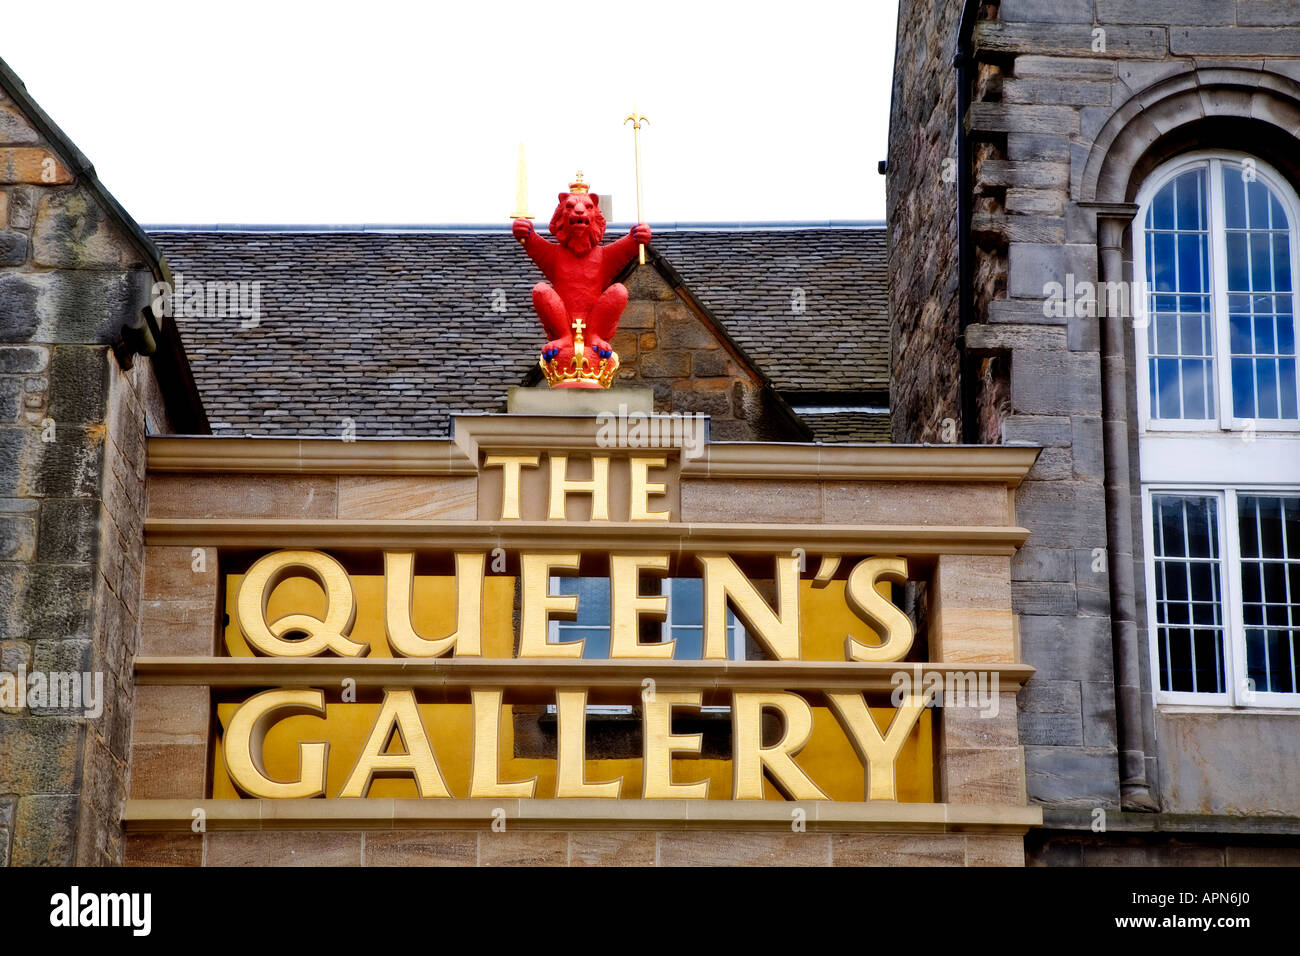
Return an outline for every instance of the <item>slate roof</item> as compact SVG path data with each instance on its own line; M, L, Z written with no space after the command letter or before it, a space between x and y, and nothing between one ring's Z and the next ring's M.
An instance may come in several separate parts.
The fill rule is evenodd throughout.
M747 231L682 231L657 233L654 245L682 277L687 286L713 314L782 392L889 391L888 237L884 229L776 229Z
M887 443L891 441L891 419L888 413L846 412L826 414L812 414L800 416L810 428L816 441L829 444L848 443Z
M506 231L291 231L179 230L160 226L149 234L184 281L260 281L260 317L255 325L235 314L224 318L176 318L215 434L338 436L350 418L359 437L446 437L455 411L502 411L506 387L522 382L534 363L540 332L528 296L539 276ZM887 249L884 229L791 227L756 230L657 230L654 246L781 392L885 392L888 387ZM879 441L874 426L861 433L836 427L837 440Z

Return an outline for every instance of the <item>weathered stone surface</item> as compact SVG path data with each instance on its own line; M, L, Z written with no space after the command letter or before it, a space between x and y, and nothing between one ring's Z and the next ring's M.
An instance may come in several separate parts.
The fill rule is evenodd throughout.
M947 802L965 804L1018 805L1024 803L1026 790L1024 754L1022 748L1016 747L949 749L943 756L940 769L943 781L943 793Z
M1032 480L1044 481L1051 480L1063 480L1072 477L1073 472L1071 455L1069 449L1063 448L1044 448L1035 463L1028 476Z
M9 342L92 344L111 344L125 325L138 324L140 310L147 302L147 273L56 270L47 272L0 275L0 339Z
M7 228L25 230L30 229L35 219L35 214L38 197L38 188L31 186L15 186L7 191L8 202L7 219Z
M1048 300L1041 296L1030 299L996 299L988 305L988 323L1005 323L1017 325L1066 325L1066 318L1056 314L1057 310L1048 306ZM1006 216L1006 221L1022 220L1045 221L1057 219L1053 216L1018 216ZM1010 243L1012 230L1008 228L1006 238Z
M675 294L655 268L648 266L637 266L624 284L629 290L629 299L670 301L676 298Z
M65 564L89 563L94 560L98 549L99 505L96 501L69 499L48 499L41 507L39 557L42 562Z
M477 513L477 479L428 476L340 476L338 488L338 518L437 519L473 519Z
M130 798L135 799L202 799L205 791L206 767L208 762L206 744L156 744L133 743L130 749L131 774L130 779Z
M362 833L357 831L211 831L206 834L206 865L234 867L357 866L361 864Z
M1004 523L1007 517L1005 489L993 486L981 487L940 482L913 483L901 482L835 482L824 482L822 496L823 520L830 523L945 525L955 524L996 525Z
M36 524L32 518L14 515L0 515L0 561L29 561L35 553L36 541Z
M9 105L0 105L0 144L11 146L38 144L40 140L39 134L23 114L14 107Z
M49 372L51 390L48 414L61 426L102 422L106 416L110 366L107 347L60 345L51 349Z
M73 182L73 175L54 154L44 148L19 146L21 147L0 147L0 184L20 184L63 185Z
M1004 419L1002 431L1003 442L1009 444L1026 444L1068 448L1072 440L1072 426L1069 418L1061 416L1017 415L1013 414Z
M126 835L124 847L124 866L173 867L190 867L203 865L203 835L190 833L135 833Z
M71 635L87 636L91 633L94 569L89 565L52 565L30 564L21 576L23 598L7 605L21 611L20 623L15 626L16 632L32 635ZM10 593L0 582L0 599L6 599Z
M692 373L697 376L725 376L732 370L726 353L720 350L699 352L693 354L691 360Z
M815 833L791 833L692 831L673 832L668 831L659 833L659 866L825 866L831 862L831 835Z
M479 861L481 866L562 866L568 864L568 833L542 830L507 830L503 832L487 831L479 834Z
M999 103L973 103L968 114L968 124L972 132L981 134L1014 132L1019 133L1074 134L1079 132L1079 120L1077 111L1061 106L1004 105Z
M10 864L14 866L69 866L74 864L78 810L78 796L72 795L36 794L20 796L17 805L17 811L10 855Z
M1225 866L1250 866L1254 867L1271 866L1282 866L1293 867L1300 866L1300 847L1290 846L1286 847L1230 846L1225 849Z
M139 650L140 656L210 656L215 650L217 623L217 610L214 590L212 599L198 600L145 600L142 605Z
M92 199L79 191L63 193L50 193L41 198L33 231L33 260L38 265L66 269L131 269L141 262L141 256Z
M998 13L1000 20L1011 22L1082 23L1092 23L1092 0L1002 0Z
M1113 684L1101 682L1087 681L1081 683L1084 745L1090 747L1117 747L1117 736L1115 702L1115 689Z
M646 831L617 831L575 830L570 833L569 866L615 866L619 867L652 866L656 865L657 838L655 833Z
M1028 545L1021 548L1012 560L1011 571L1012 581L1055 581L1068 582L1074 580L1074 552L1067 549L1051 549Z
M1110 59L1056 56L1023 55L1016 58L1014 66L1015 77L1044 77L1056 80L1108 80L1116 76L1116 62Z
M1200 867L1220 867L1224 865L1224 852L1221 848L1200 846L1086 845L1082 847L1083 864L1087 866L1143 866L1169 868Z
M1033 531L1035 544L1042 547L1091 547L1097 543L1098 530L1105 528L1105 503L1104 490L1100 484L1056 481L1024 482L1016 494L1016 512L1021 524Z
M1101 415L1100 361L1096 353L1082 352L1060 352L1044 350L1023 350L1017 352L1012 363L1011 378L1011 397L1013 414L1061 416Z
M1038 55L1059 54L1074 57L1100 55L1093 47L1096 40L1091 24L1061 24L1046 30L1039 24L987 21L976 23L974 34L977 53L1009 55L1031 53ZM1162 27L1134 26L1116 26L1105 29L1105 56L1161 58L1168 54L1170 45L1166 29Z
M1027 746L1036 745L1061 746L1080 746L1084 743L1081 714L1077 713L1024 713L1019 716L1018 728L1021 742Z
M1012 595L1015 609L1018 613L1030 615L1070 615L1076 613L1077 607L1074 584L1069 582L1013 582L1012 587Z
M1110 105L1112 96L1110 82L1096 82L1077 80L1034 78L1009 80L1004 85L1004 101L1008 103L1081 106L1092 105ZM1059 180L1062 187L1068 183L1068 173Z
M1300 2L1296 0L1236 0L1236 25L1241 26L1290 26L1300 23ZM1179 18L1179 22L1190 22L1183 18ZM1294 47L1290 55L1295 56Z
M48 716L40 718L9 716L0 716L0 739L4 744L0 749L0 792L22 795L32 794L73 793L79 779L82 733L76 718Z
M364 866L476 866L478 861L478 833L473 831L374 831L365 833L364 850Z
M1104 24L1146 24L1231 25L1236 22L1236 0L1096 0L1097 22Z
M149 516L154 517L204 517L333 518L337 516L338 480L333 476L247 476L160 474L151 477L149 485Z
M1262 786L1261 768L1267 767L1268 781L1293 781L1300 778L1300 715L1253 713L1175 714L1156 712L1156 730L1162 809L1174 813L1251 814L1300 816L1300 794L1294 786Z
M1118 806L1119 797L1118 762L1114 748L1085 748L1074 746L1027 746L1025 748L1026 781L1031 801L1057 806L1086 808Z
M1019 621L1021 649L1025 661L1038 669L1034 680L1111 680L1113 672L1109 622L1103 618L1071 617L1056 617L1021 615Z
M837 833L830 836L834 866L965 866L965 836L961 834L911 834L885 833L873 834Z
M818 482L798 481L779 482L751 480L703 481L683 479L680 490L683 521L752 521L757 517L772 523L807 521L820 523L822 511L822 488Z
M44 371L49 363L49 349L39 346L13 346L5 345L0 347L0 373L5 375L38 372Z
M18 232L3 230L0 234L0 266L15 266L20 265L26 260L28 248L28 238L23 234Z
M969 867L983 866L1020 867L1025 865L1025 852L1023 838L1017 835L967 833L965 837L966 843L966 856L965 865Z
M1026 299L1036 300L1041 304L1047 296L1049 285L1054 283L1066 289L1072 276L1075 284L1096 280L1096 249L1088 246L1053 245L1034 243L1011 243L1008 255L1009 268L1008 289L1010 296ZM1047 214L1060 215L1063 211L1063 206Z
M1169 29L1169 48L1174 55L1240 55L1291 56L1300 48L1300 26L1289 25L1261 27L1174 27Z
M683 350L669 350L659 349L640 356L639 365L642 376L649 378L682 378L690 374L690 353Z

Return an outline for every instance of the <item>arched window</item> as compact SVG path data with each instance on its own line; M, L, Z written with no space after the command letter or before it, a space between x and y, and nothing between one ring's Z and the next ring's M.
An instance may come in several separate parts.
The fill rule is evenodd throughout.
M1135 226L1136 303L1146 306L1138 321L1139 399L1142 420L1147 430L1250 429L1286 429L1300 426L1296 347L1297 336L1300 202L1285 180L1264 163L1249 157L1229 154L1195 154L1170 163L1154 175L1139 195L1139 212Z
M1300 203L1288 181L1266 164L1242 154L1197 152L1158 168L1140 191L1133 231L1136 376L1152 688L1159 702L1239 706L1300 706L1300 399L1297 389L1297 317L1300 312Z

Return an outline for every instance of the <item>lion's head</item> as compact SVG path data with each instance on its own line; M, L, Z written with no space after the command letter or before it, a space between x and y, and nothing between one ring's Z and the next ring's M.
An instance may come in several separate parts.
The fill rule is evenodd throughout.
M550 221L549 230L556 240L576 255L585 255L601 243L606 227L606 220L599 206L599 195L586 192L561 192L558 197L558 204Z

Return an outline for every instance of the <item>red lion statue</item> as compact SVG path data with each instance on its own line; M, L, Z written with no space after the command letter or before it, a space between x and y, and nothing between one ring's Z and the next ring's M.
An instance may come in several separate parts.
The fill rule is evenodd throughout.
M634 226L627 235L606 246L600 245L607 225L596 194L590 192L580 178L562 193L548 227L556 242L539 237L528 219L514 219L512 232L549 281L538 283L532 290L533 303L548 338L540 357L549 382L558 387L601 387L594 379L594 370L607 367L609 380L618 364L610 343L628 298L627 287L613 280L638 254L638 246L651 242L651 230L644 222ZM584 367L592 373L559 381L559 373L565 370L581 371ZM574 356L575 333L583 339L583 356Z

